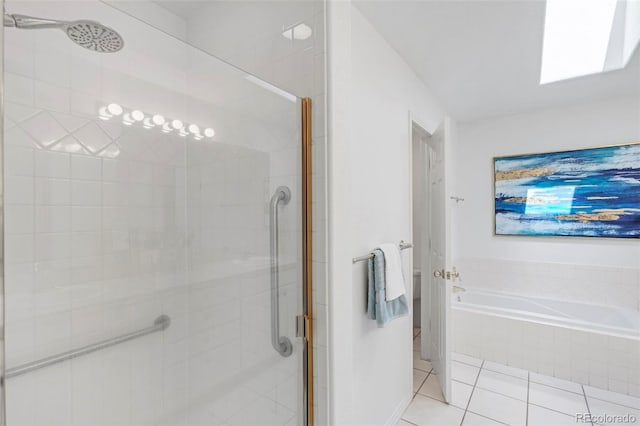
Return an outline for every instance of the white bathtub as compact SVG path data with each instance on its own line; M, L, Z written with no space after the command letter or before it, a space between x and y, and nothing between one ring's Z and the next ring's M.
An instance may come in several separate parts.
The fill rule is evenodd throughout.
M476 357L580 383L640 397L640 311L566 301L561 301L515 295L467 287L467 291L454 294L452 298L452 309L454 351Z
M465 292L457 293L452 299L454 308L520 320L533 321L549 325L599 333L637 340L640 340L640 312L626 309L567 301L562 301L506 294L492 291L468 288Z

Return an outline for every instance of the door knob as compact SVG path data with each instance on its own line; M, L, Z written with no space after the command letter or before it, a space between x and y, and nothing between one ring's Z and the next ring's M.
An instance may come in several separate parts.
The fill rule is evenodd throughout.
M460 274L457 270L455 266L454 265L451 272L447 272L446 275L447 279L454 281L458 280L460 278Z
M443 270L437 270L433 272L434 277L439 278L444 278L445 274L445 271Z

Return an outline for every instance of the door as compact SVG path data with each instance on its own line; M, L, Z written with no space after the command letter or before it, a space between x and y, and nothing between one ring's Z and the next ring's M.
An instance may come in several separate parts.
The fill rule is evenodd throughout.
M4 134L5 288L6 424L13 426L212 425L304 425L310 417L304 403L312 384L304 369L313 370L305 351L312 346L296 331L297 319L311 304L301 285L310 271L307 265L310 223L307 219L309 166L300 164L310 139L305 125L306 148L301 147L301 107L307 103L100 1L6 1L5 8L15 22L4 30ZM89 20L77 26L100 29L77 38L57 28L21 29L19 14L66 21ZM93 20L116 31L123 40L82 45L92 34L109 34Z
M428 356L438 376L443 395L446 401L451 401L450 378L450 355L448 335L450 312L450 292L447 277L450 263L449 254L449 242L448 211L446 179L446 151L448 146L449 120L445 119L438 129L427 139L424 147L425 181L425 202L427 239L422 260L422 275L423 295L429 295L424 302L428 306L422 319L422 328L428 331L423 342L423 354Z

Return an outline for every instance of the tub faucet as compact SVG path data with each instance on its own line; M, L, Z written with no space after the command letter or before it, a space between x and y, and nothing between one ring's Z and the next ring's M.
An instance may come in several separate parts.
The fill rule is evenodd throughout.
M453 286L453 291L454 293L465 292L466 290L466 289L460 286L454 285Z

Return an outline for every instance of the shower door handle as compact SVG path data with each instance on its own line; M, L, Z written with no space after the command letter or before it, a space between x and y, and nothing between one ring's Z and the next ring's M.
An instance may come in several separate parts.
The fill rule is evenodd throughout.
M271 313L271 340L273 348L283 357L291 356L293 349L291 341L285 336L280 336L279 325L279 236L278 207L281 202L284 206L291 200L291 193L289 187L282 186L277 188L270 202L270 258L271 264L270 269Z

